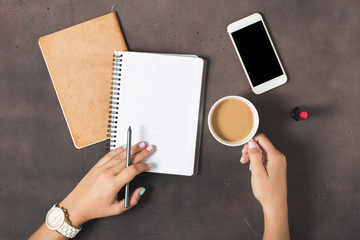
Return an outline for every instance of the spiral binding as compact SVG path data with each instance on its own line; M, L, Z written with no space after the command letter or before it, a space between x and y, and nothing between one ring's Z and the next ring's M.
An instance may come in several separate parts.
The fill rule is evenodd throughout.
M121 74L122 60L123 55L116 52L113 56L113 64L112 72L113 70L112 80L112 84L110 94L111 94L110 99L110 104L109 109L110 107L109 116L108 124L109 122L107 133L108 131L107 137L111 138L110 139L107 144L107 150L110 150L110 148L114 148L116 145L116 140L117 126L118 112L119 106L118 108L120 97L119 98L120 94Z

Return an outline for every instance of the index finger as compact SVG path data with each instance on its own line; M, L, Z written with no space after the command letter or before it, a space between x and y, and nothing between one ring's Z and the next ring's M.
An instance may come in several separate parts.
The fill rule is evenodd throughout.
M106 168L110 168L116 165L121 162L126 162L126 157L127 151L122 151L105 164ZM133 156L135 155L142 151L146 146L145 142L141 141L135 144L136 145L131 146L131 158L135 157Z
M263 134L259 134L253 138L261 147L269 156L276 154L280 153L279 152L273 145L269 139Z
M140 163L139 163L131 165L123 170L117 175L116 176L116 181L118 182L118 186L121 187L128 183L137 175L145 171L151 170L150 169L151 167L152 166L142 162Z

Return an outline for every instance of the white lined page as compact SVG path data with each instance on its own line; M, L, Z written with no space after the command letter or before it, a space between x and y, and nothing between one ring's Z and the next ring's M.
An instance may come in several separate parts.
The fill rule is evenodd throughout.
M154 54L131 52L116 52L123 54L122 58L119 109L116 139L116 148L126 143L128 125L132 127L132 145L142 140L156 147L156 151L145 161L153 166L150 172L184 175L193 175L195 158L197 133L204 61L201 58L177 55Z

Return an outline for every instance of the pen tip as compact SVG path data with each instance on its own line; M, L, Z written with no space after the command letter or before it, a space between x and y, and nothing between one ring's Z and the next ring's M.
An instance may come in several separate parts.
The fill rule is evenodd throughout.
M131 126L129 126L128 131L131 131Z

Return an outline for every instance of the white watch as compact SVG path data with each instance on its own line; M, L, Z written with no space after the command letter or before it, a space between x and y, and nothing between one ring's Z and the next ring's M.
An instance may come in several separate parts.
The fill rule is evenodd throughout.
M67 210L55 204L47 213L45 221L48 228L57 232L67 237L68 238L74 238L81 229L83 227L76 228L72 226L71 227L71 222L69 220Z

